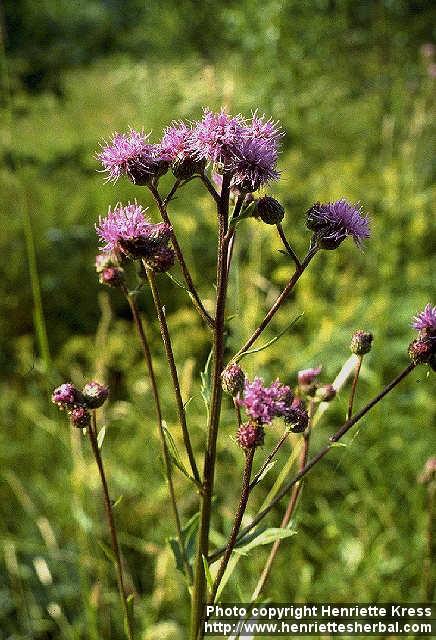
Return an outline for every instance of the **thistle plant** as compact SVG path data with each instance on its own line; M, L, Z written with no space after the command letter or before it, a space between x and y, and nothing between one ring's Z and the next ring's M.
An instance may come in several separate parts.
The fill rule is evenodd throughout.
M258 525L284 497L288 499L286 513L270 541L275 543L252 596L257 600L265 586L282 538L290 536L289 525L301 496L303 478L332 450L338 441L419 364L436 369L436 308L429 304L412 321L418 335L409 346L410 362L370 402L354 412L362 361L372 346L373 334L359 328L351 338L352 366L347 374L354 372L345 421L317 453L310 455L310 436L328 402L334 402L340 386L322 379L322 366L312 366L295 374L286 371L284 380L249 379L240 364L244 357L264 349L277 340L279 336L259 347L253 347L275 315L284 307L294 288L319 252L338 250L349 237L360 250L370 236L370 220L360 204L353 204L342 198L326 203L314 202L305 215L308 234L306 254L300 258L283 230L284 206L267 192L280 177L278 162L283 134L278 123L255 111L250 118L206 109L198 122L170 122L159 141L150 142L150 136L136 130L114 134L97 155L108 182L125 177L135 185L136 201L116 204L97 220L96 230L100 245L95 265L100 283L119 289L128 302L143 352L152 392L180 560L191 599L191 640L202 639L206 604L216 602L221 596L235 546L255 538ZM226 309L234 246L247 224L257 224L258 234L275 227L287 261L292 263L287 283L251 334L233 355L229 350ZM185 288L210 338L211 355L207 375L203 376L203 393L206 403L206 437L202 443L194 447L189 426L160 283L164 273L179 268ZM202 301L170 217L173 198L194 179L202 184L216 212L216 275L213 307ZM183 468L187 480L198 494L198 525L195 556L187 549L184 525L187 515L181 512L172 476L180 465L173 450L174 442L166 426L147 333L152 322L158 323L166 356L188 468ZM234 446L241 450L241 487L227 543L220 548L212 548L210 538L215 483L218 439L221 425L221 407L231 398L234 410ZM96 401L105 388L90 382L81 393L67 382L53 392L53 401L69 413L73 425L87 431L101 476L129 639L134 636L134 626L128 610L120 552L102 462L96 439ZM299 451L297 475L286 477L273 498L243 529L242 524L248 501L290 438ZM148 295L155 308L155 318L143 319L135 298L141 294ZM135 262L142 286L130 287L128 264ZM161 177L171 172L175 181L167 194L162 192ZM148 191L157 209L150 212L140 201ZM282 423L283 434L275 443L271 423Z

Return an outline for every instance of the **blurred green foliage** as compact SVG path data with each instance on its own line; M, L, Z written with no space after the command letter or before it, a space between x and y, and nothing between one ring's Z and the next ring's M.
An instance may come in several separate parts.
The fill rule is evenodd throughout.
M274 346L244 361L248 374L295 383L297 369L323 362L325 381L331 380L347 357L351 332L359 327L374 331L374 348L364 364L357 400L359 406L406 364L411 316L434 297L434 191L432 187L432 62L419 48L430 39L431 3L423 2L278 1L214 2L30 2L4 2L6 57L3 61L0 182L3 196L0 279L1 450L0 517L0 638L122 638L113 570L97 542L107 539L96 470L85 442L49 404L49 388L69 378L79 385L95 375L111 384L111 402L101 421L108 426L103 450L114 497L124 496L116 512L131 583L137 592L136 615L143 639L184 638L189 600L165 539L174 534L169 512L148 381L126 305L118 293L99 289L93 266L97 244L93 225L109 204L136 198L158 219L147 192L126 182L105 186L93 156L102 138L130 125L159 133L171 119L198 118L204 105L248 113L256 107L280 120L286 133L280 165L282 180L270 191L286 205L285 231L301 255L309 241L303 213L313 201L341 197L362 202L372 219L372 237L362 254L349 242L317 257L293 296L260 341L269 339L304 310L304 318ZM430 430L435 411L432 380L421 367L362 423L360 428L307 479L295 524L299 534L283 543L266 595L276 601L418 601L424 599L422 576L425 552L426 492L415 480L435 444ZM229 357L247 337L293 271L272 229L249 219L239 225L229 296ZM163 275L160 279L181 376L190 427L198 453L204 444L204 418L198 378L209 351L208 336L182 291ZM172 205L172 216L203 299L212 304L215 248L215 222L211 204L200 184L190 183ZM230 439L235 429L230 403L225 405L220 433L214 542L221 544L237 500L242 456ZM181 442L171 390L148 291L137 297L146 317L164 397L165 417L176 442ZM269 549L261 549L241 562L224 595L227 600L248 600ZM313 435L314 451L343 419L348 399L344 390ZM177 490L186 519L197 511L197 496L178 474ZM248 516L256 512L274 479L271 473L249 505ZM276 526L283 513L277 508L268 521Z

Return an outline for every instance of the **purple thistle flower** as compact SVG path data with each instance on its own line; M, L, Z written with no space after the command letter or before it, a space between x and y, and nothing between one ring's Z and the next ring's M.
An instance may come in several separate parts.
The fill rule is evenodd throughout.
M245 381L243 396L241 399L237 399L238 404L244 408L250 417L262 424L268 424L276 417L285 416L293 400L293 393L289 386L284 385L277 380L268 387L265 387L261 378L255 378L253 382Z
M85 407L81 406L76 406L78 407L73 408L70 414L71 422L74 427L80 428L84 428L90 425L91 418L90 413Z
M236 434L236 440L239 446L244 449L250 449L254 447L263 445L264 439L264 429L260 426L249 422L240 426Z
M251 123L247 126L245 134L247 138L256 139L273 142L277 145L284 134L280 127L278 122L271 119L267 119L265 114L258 116L256 110L252 116Z
M109 392L109 388L105 385L103 385L95 381L90 381L92 382L87 383L83 389L82 394L87 408L91 409L95 409L101 407L104 403L108 397Z
M192 130L186 123L173 121L170 126L165 129L164 132L161 143L161 147L167 155L171 161L179 160L183 160L188 157L192 156L191 144Z
M171 227L165 223L154 224L145 218L143 209L141 205L129 203L126 207L118 204L112 211L109 207L108 215L104 218L100 217L96 230L99 238L106 244L100 249L104 252L112 252L133 257L151 256L157 248L167 244L171 236Z
M307 211L307 227L313 231L318 244L321 248L328 249L336 249L347 236L352 236L357 246L361 247L364 240L370 236L368 216L362 216L362 208L351 204L344 199L341 199L334 202L322 204L317 202Z
M272 180L277 180L279 176L276 167L278 156L277 146L274 141L270 141L260 138L247 138L239 141L234 150L234 159L233 161L234 173L232 181L232 186L237 188L244 192L251 192L256 191L262 186Z
M290 430L295 433L299 433L304 432L308 425L309 421L309 416L304 404L301 399L295 398L293 401L291 406L284 417L285 417L285 423L291 425Z
M432 306L429 302L425 307L423 311L418 314L413 318L412 327L417 330L420 331L421 335L436 335L436 306Z
M131 128L128 134L115 133L112 138L110 144L106 144L97 156L103 166L103 170L107 172L107 181L111 181L116 182L119 177L128 173L129 162L137 160L146 153L150 146L147 142L148 135L144 136L144 131L139 132Z
M223 165L226 167L230 164L234 156L234 146L240 140L243 135L244 129L244 121L240 115L235 116L231 116L223 109L217 114L205 108L203 119L196 124L193 130L190 145L191 150L194 156L198 159L202 159Z
M80 393L74 385L70 383L65 383L54 389L52 396L52 402L57 405L61 409L69 409L73 408L76 403L80 401Z

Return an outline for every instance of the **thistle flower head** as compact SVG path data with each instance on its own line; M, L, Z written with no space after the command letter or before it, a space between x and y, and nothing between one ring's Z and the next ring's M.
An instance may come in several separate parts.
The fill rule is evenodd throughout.
M255 205L254 216L260 218L265 224L275 225L279 223L283 220L285 213L283 206L273 197L265 195L255 201Z
M187 157L191 157L192 153L190 144L192 136L192 128L185 123L173 121L165 130L161 142L161 147L167 155L171 161L182 160Z
M369 332L362 330L356 330L353 334L351 339L350 348L351 352L357 355L362 356L370 352L372 346L373 338L373 334Z
M78 406L73 408L70 414L71 422L74 427L80 428L84 428L90 425L90 414L88 410L83 406Z
M125 206L118 204L113 210L109 209L107 216L99 219L99 224L95 226L99 238L105 243L101 250L105 252L112 252L134 257L150 257L156 249L167 244L171 236L171 227L164 223L152 224L144 215L145 211L140 204L129 204Z
M295 433L299 433L304 432L308 425L309 421L309 416L304 404L301 399L295 398L292 403L291 406L286 413L284 417L286 424L290 425L290 430Z
M436 337L423 336L416 339L411 342L408 348L408 353L411 360L415 365L431 363L430 362L434 357L436 346Z
M250 449L254 447L263 445L264 439L264 429L259 425L254 424L250 422L247 422L239 427L236 436L236 440L240 447L245 450Z
M276 417L285 416L293 400L293 393L290 387L281 383L277 380L268 387L265 386L261 378L256 378L251 382L245 381L243 396L237 401L240 406L244 407L247 413L252 419L257 421L262 424L269 424Z
M174 250L170 247L164 245L158 247L154 250L152 254L145 258L145 262L147 267L158 273L166 272L174 265L175 261L175 254Z
M357 205L352 205L343 198L334 202L322 204L318 203L314 204L307 212L307 220L306 224L309 229L313 230L318 246L325 249L334 249L338 247L347 236L351 236L354 240L357 246L361 247L365 239L369 237L370 233L369 228L369 221L367 216L362 215L362 208Z
M240 115L234 116L230 116L224 108L219 112L215 113L205 108L203 118L196 125L193 130L191 140L189 145L192 152L196 158L202 159L227 166L232 160L234 156L234 145L242 138L244 127L244 121Z
M423 311L418 314L413 318L412 327L420 332L421 335L428 335L432 336L436 335L436 306L432 306L429 302L425 307Z
M147 153L147 150L150 145L147 142L148 135L144 135L144 131L139 132L131 128L127 134L115 133L112 138L110 143L105 145L97 156L103 166L103 170L107 173L107 180L115 182L123 175L128 173L129 162L136 160Z
M242 138L235 146L234 150L232 186L237 188L243 192L250 192L257 191L259 188L272 180L278 180L279 174L276 169L278 153L275 143L262 138Z
M54 389L52 396L52 402L58 406L61 409L71 410L74 406L77 403L81 401L80 393L74 385L70 383L65 383Z
M245 375L241 367L236 363L230 363L224 370L221 375L222 386L223 390L233 397L237 396L244 388L245 379Z
M108 397L109 391L108 387L99 383L95 381L91 381L85 385L82 391L83 398L87 408L91 409L95 409L101 407L104 403Z
M316 388L315 399L320 402L329 402L333 400L336 396L336 390L332 384L328 383L328 384L321 385Z
M251 122L247 126L245 135L256 139L268 141L276 144L277 146L284 134L280 127L279 123L269 118L264 114L260 117L256 110L252 116Z

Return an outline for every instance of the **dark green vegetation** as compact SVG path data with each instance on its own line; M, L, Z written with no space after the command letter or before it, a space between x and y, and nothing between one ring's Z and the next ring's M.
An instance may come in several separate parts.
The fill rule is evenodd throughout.
M396 2L228 2L223 9L214 2L5 2L8 58L2 68L2 212L0 296L1 391L0 576L0 638L122 638L114 571L99 542L108 542L97 475L87 444L49 404L49 389L68 378L79 384L95 376L110 383L112 399L102 420L108 427L103 451L114 498L124 496L116 509L121 541L137 597L136 618L147 639L183 638L189 602L166 540L173 532L148 381L126 305L118 294L99 287L92 264L97 246L93 225L109 204L136 198L158 219L147 192L124 181L105 187L93 156L101 138L130 125L159 133L171 118L199 118L203 104L248 113L255 107L281 120L286 134L281 162L282 180L270 191L286 206L285 230L301 255L310 239L302 215L313 201L341 197L362 202L372 218L372 236L362 254L348 241L336 251L319 254L289 301L264 335L266 341L304 310L304 318L274 346L243 361L248 374L295 383L297 369L323 362L325 381L331 381L349 354L350 333L358 327L374 332L374 349L365 361L357 397L357 408L406 365L411 316L434 298L434 198L431 188L431 94L434 83L419 47L429 41L430 3ZM307 478L295 525L299 534L284 542L265 595L276 601L422 601L426 517L424 488L415 481L435 443L430 431L434 413L434 380L420 367L349 435L346 448L338 448ZM229 356L238 348L291 273L292 265L281 253L273 228L250 220L241 223L230 292ZM204 417L198 379L208 355L208 337L182 290L164 276L159 277L181 374L190 427L198 453L204 445ZM173 204L173 218L203 298L208 300L214 280L215 216L201 186L191 183ZM238 495L242 455L230 439L236 428L230 402L223 415L219 443L215 537L221 545ZM166 367L147 290L138 297L149 323L168 425L177 443L181 439ZM226 600L248 600L270 548L266 547L242 560L224 595ZM313 451L343 422L348 395L345 389L314 432ZM196 512L197 497L183 477L176 475L177 490L186 519ZM271 485L274 470L250 501L247 515L255 514ZM281 431L278 424L267 437L267 451ZM278 509L267 521L275 527L283 515Z

